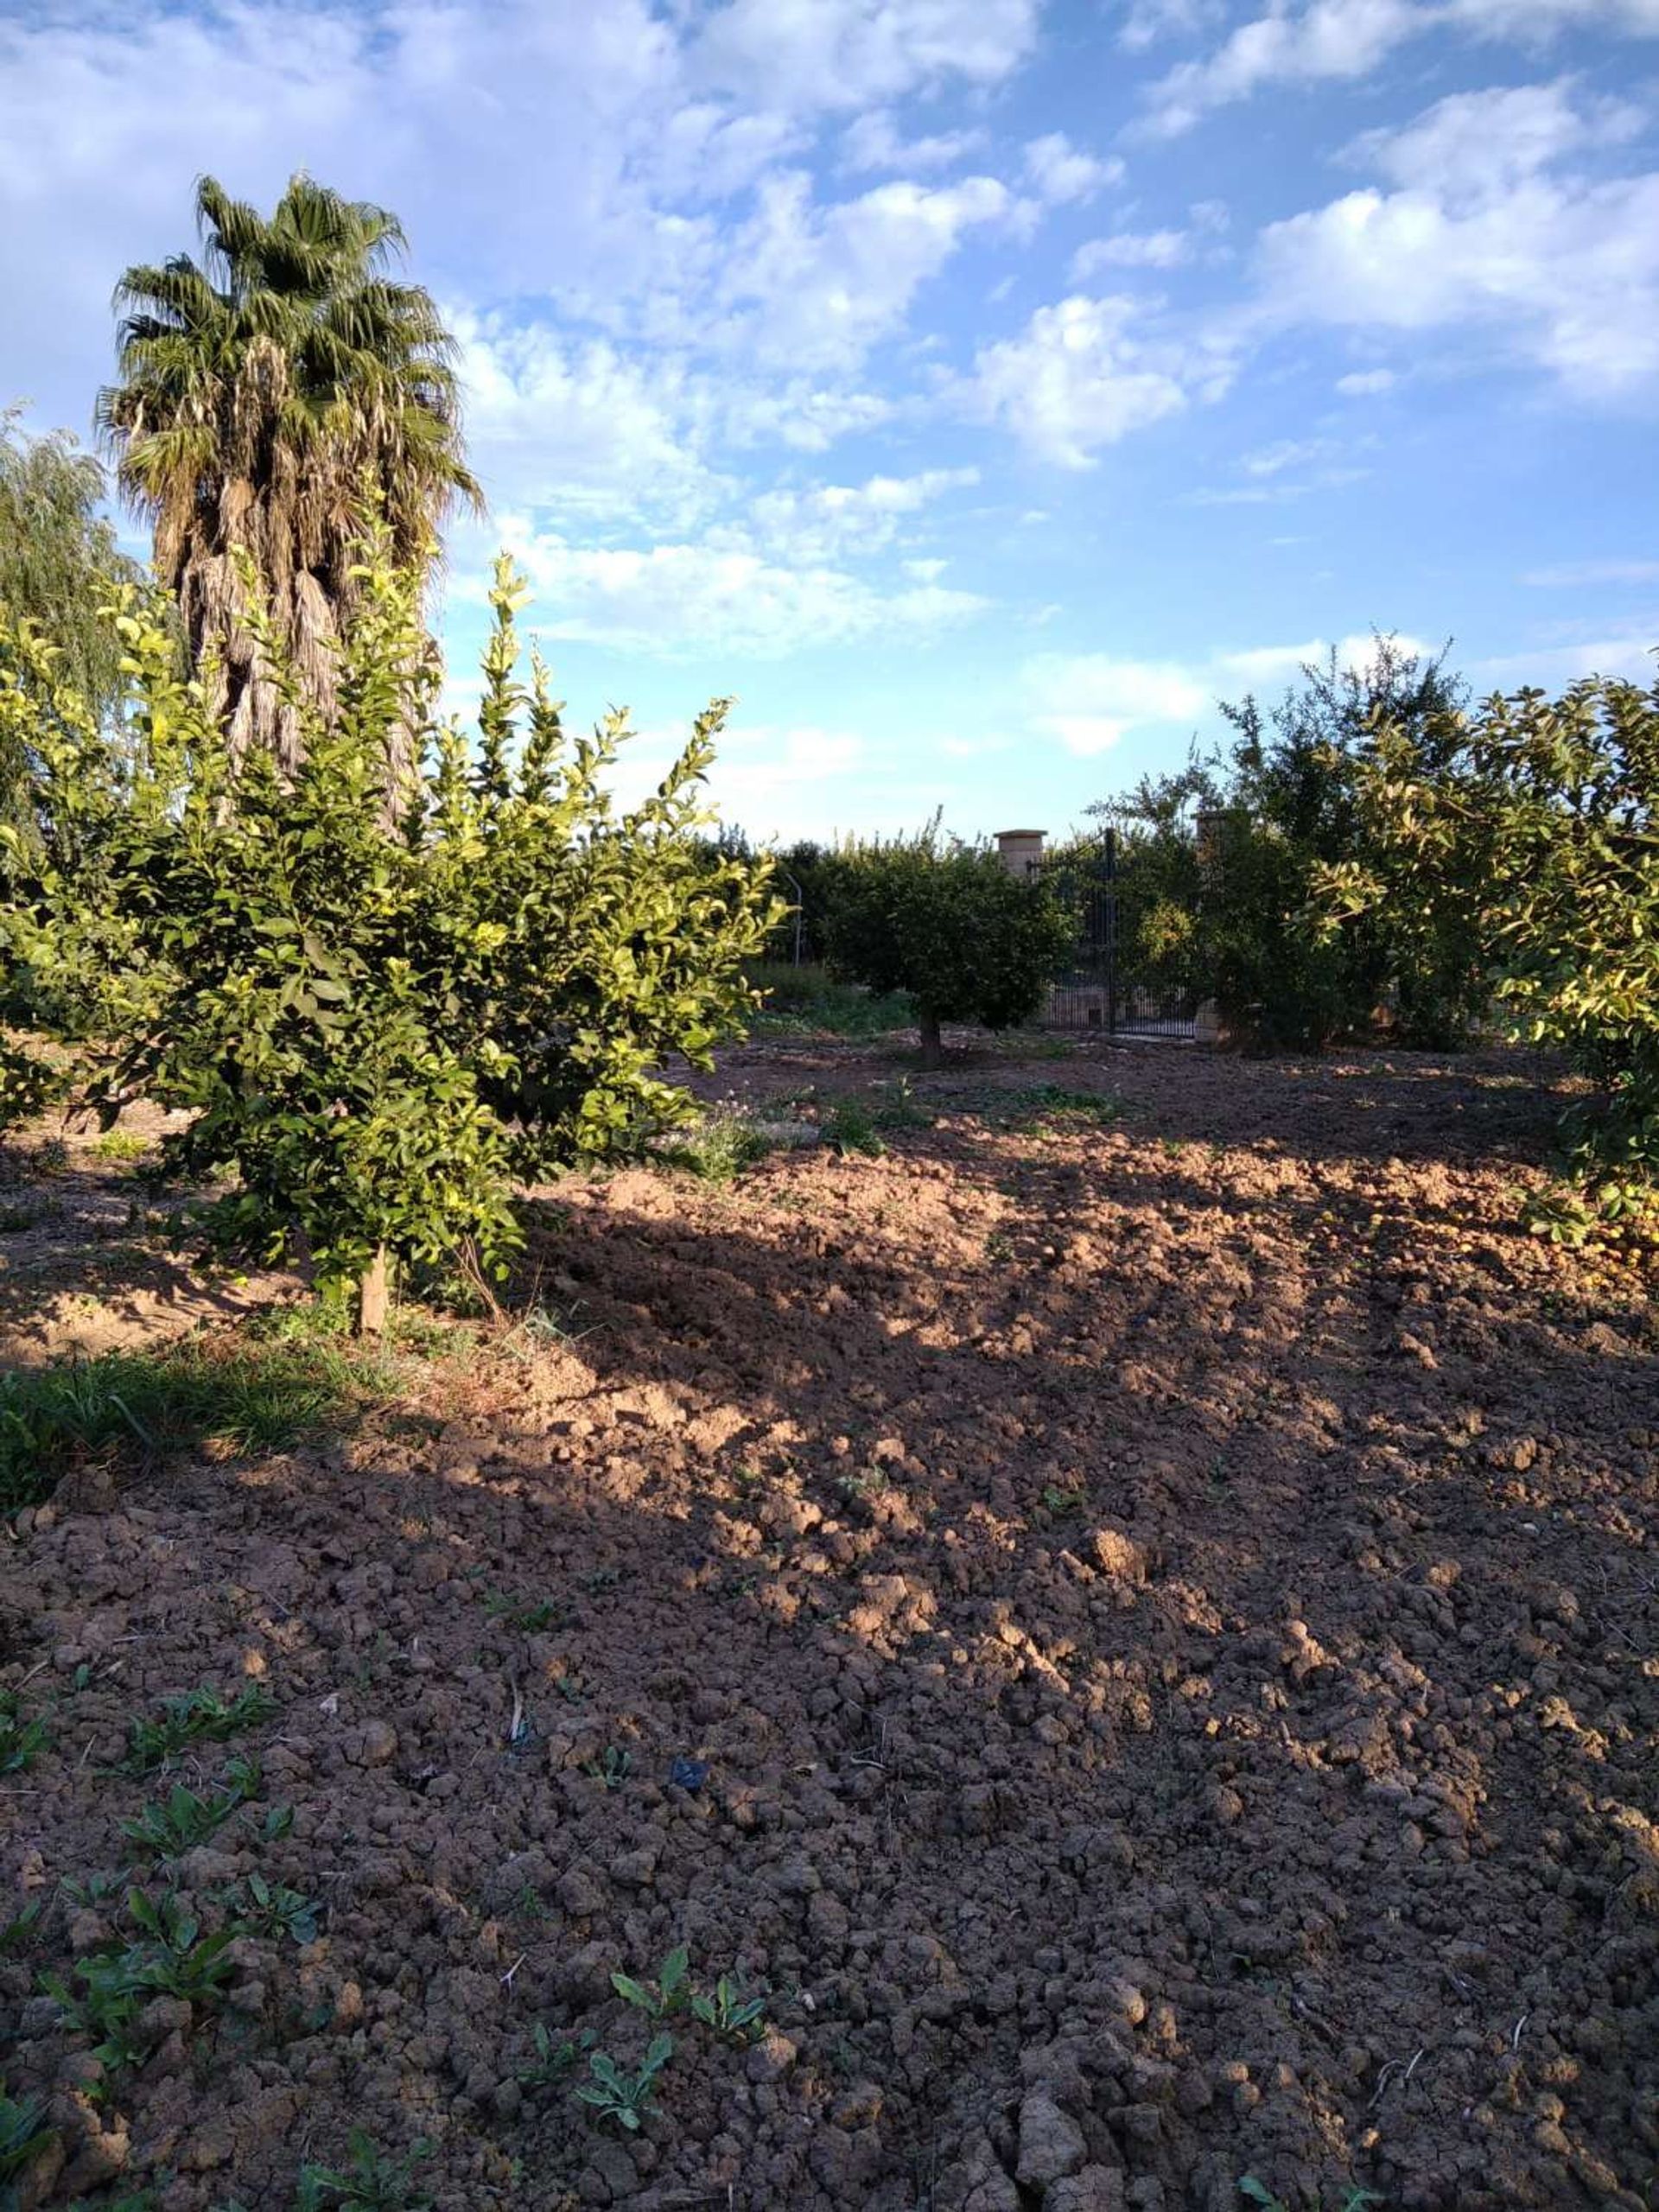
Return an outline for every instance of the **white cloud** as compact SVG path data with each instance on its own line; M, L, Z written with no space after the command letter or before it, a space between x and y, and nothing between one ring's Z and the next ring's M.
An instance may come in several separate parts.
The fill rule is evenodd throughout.
M1306 666L1325 666L1333 649L1329 640L1318 637L1299 644L1262 647L1221 654L1214 664L1215 675L1253 686L1295 683ZM1334 649L1338 667L1365 677L1377 663L1377 639L1372 632L1352 633L1337 641ZM1398 653L1427 658L1434 649L1414 635L1395 632L1388 640Z
M1089 241L1077 250L1071 263L1071 276L1074 283L1085 283L1103 270L1112 268L1142 268L1163 270L1177 266L1189 259L1192 249L1189 232L1178 229L1162 229L1147 232L1121 232Z
M569 340L538 323L522 327L461 308L449 318L461 348L461 368L467 395L467 423L474 465L486 486L508 486L516 501L561 512L603 513L621 523L639 513L663 512L683 522L707 510L717 488L702 452L710 394L672 362L659 360L646 367L603 340Z
M1135 0L1119 34L1121 45L1132 51L1140 51L1166 38L1194 35L1225 20L1225 0Z
M1617 677L1649 686L1659 680L1659 646L1651 634L1644 632L1529 651L1478 661L1467 671L1475 681L1507 690L1535 686L1549 690L1591 676Z
M548 639L583 640L663 658L768 657L878 635L926 636L979 614L988 604L982 599L934 583L916 583L893 592L830 565L791 567L751 550L704 541L616 548L577 545L555 531L537 531L525 517L508 516L499 527L505 547L529 576L536 597L536 630Z
M813 197L811 180L803 172L771 176L760 186L754 214L721 243L711 283L726 314L703 335L744 359L810 370L855 369L874 345L901 327L918 289L944 266L969 232L1007 220L1014 205L1004 184L981 175L932 189L908 181L886 183L855 199L823 207Z
M1564 589L1605 586L1659 584L1659 561L1646 559L1604 559L1568 563L1527 573L1521 580L1530 588Z
M1026 664L1024 676L1026 692L1037 709L1032 724L1039 734L1057 739L1069 753L1085 757L1108 750L1135 728L1190 721L1207 710L1211 697L1191 671L1177 664L1122 659L1103 654L1070 656L1051 654L1035 657Z
M802 491L779 489L762 494L749 506L747 527L757 542L772 554L784 553L795 564L830 563L877 552L892 544L905 521L950 492L977 484L978 469L964 467L928 470L910 477L876 476L858 486L828 484ZM907 566L942 568L943 563L915 563Z
M719 89L783 109L849 110L885 104L909 92L957 80L988 86L1007 76L1027 57L1035 42L1040 0L731 0L708 17L691 50L694 73Z
M1299 644L1268 646L1218 653L1208 664L1133 660L1099 653L1039 655L1027 661L1021 675L1026 692L1034 707L1030 726L1038 735L1056 740L1067 753L1087 757L1109 749L1132 733L1192 728L1214 710L1216 700L1238 689L1294 683L1306 664L1324 664L1332 649L1327 640L1316 637ZM1375 636L1357 633L1340 639L1335 648L1339 665L1363 673L1371 669L1377 652ZM1391 641L1402 652L1424 656L1431 650L1411 635L1398 635Z
M853 170L900 170L915 174L953 166L984 141L982 130L963 130L906 139L900 135L891 111L874 108L857 117L846 130L842 140L842 165Z
M1560 155L1600 130L1620 130L1622 110L1575 107L1568 85L1453 96L1402 130L1367 139L1368 156L1402 185L1391 193L1369 188L1267 228L1256 249L1265 319L1402 332L1462 327L1491 335L1505 353L1551 369L1576 392L1594 397L1620 393L1659 377L1659 172L1599 181L1556 171Z
M1035 311L1023 335L981 348L967 398L971 410L1003 423L1039 455L1071 469L1088 467L1103 447L1185 406L1189 394L1178 372L1179 357L1135 334L1138 305L1125 298L1093 298L1079 295Z
M1368 371L1346 373L1336 380L1335 390L1344 397L1355 397L1379 395L1393 388L1398 379L1395 372L1380 368Z
M1074 148L1065 133L1054 132L1029 142L1025 148L1025 168L1027 178L1043 202L1052 206L1086 201L1108 185L1122 180L1125 164L1116 157L1103 159Z
M1149 89L1149 128L1158 135L1174 136L1190 129L1207 113L1275 84L1307 86L1368 79L1401 47L1434 30L1452 29L1477 40L1546 41L1561 31L1601 26L1633 35L1659 35L1659 0L1309 0L1299 8L1277 1L1268 12L1236 27L1211 56L1177 65Z

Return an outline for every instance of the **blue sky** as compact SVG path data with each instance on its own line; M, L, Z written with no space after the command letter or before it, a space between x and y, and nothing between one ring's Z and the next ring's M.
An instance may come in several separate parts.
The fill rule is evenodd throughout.
M505 541L531 574L535 620L574 715L632 704L643 778L709 694L740 696L714 796L757 835L913 825L939 804L961 831L1070 824L1089 803L1217 732L1216 697L1280 688L1306 654L1382 627L1439 644L1484 688L1643 670L1659 631L1659 0L467 0L186 8L55 2L0 13L0 395L83 431L111 356L110 287L123 264L190 245L189 190L200 170L267 203L296 167L404 216L413 261L463 340L472 445L493 515L454 534L442 614L457 701L465 699L489 553Z

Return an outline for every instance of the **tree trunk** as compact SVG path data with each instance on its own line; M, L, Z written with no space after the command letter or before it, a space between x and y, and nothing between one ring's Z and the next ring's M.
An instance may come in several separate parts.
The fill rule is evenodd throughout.
M944 1065L944 1052L940 1020L937 1014L923 1008L918 1016L920 1039L920 1064L924 1070L937 1070Z
M381 1244L359 1281L359 1335L377 1339L385 1333L388 1315L390 1300L390 1262L386 1245Z

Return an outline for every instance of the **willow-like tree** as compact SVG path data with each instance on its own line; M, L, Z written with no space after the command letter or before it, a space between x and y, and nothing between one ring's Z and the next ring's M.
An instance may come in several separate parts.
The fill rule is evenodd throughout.
M292 179L269 219L203 176L195 194L203 252L128 269L117 288L119 381L100 393L97 415L126 499L153 523L157 571L177 598L192 660L211 677L211 705L235 758L258 748L292 768L303 723L257 651L235 550L250 556L287 664L304 694L326 715L331 709L338 657L333 647L358 592L351 553L363 530L365 487L373 487L397 563L422 576L436 559L438 526L457 503L482 504L462 451L454 342L427 291L388 275L406 240L391 213L340 195L300 174Z

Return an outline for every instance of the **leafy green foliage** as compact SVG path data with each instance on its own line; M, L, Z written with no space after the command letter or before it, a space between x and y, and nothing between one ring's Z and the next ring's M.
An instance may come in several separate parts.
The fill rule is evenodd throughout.
M17 2101L8 2096L0 2084L0 2185L18 2181L54 2140L54 2131L47 2125L44 2106L34 2101ZM0 2186L0 2207L4 2205L10 2192Z
M478 1269L499 1271L519 1242L510 1178L629 1148L696 1109L659 1071L674 1054L698 1066L753 1003L740 973L772 919L764 869L699 851L700 791L727 705L709 708L658 791L631 812L617 812L605 784L627 725L614 713L594 736L569 745L540 662L521 683L513 617L524 593L505 560L496 571L477 743L433 717L437 677L412 576L395 565L387 524L369 531L327 710L292 677L249 576L243 614L299 732L298 765L284 774L264 749L232 760L200 684L181 682L155 612L128 594L116 620L132 673L130 757L114 761L91 716L60 695L55 739L42 749L37 813L51 830L27 887L4 937L13 964L82 974L92 958L75 922L89 898L118 917L126 941L97 950L131 988L105 990L97 1025L127 1038L114 1081L192 1116L163 1145L163 1169L194 1179L235 1179L203 1224L226 1250L308 1260L325 1291L360 1281L382 1262L441 1273L466 1251ZM0 712L9 670L37 652L29 636L0 629Z
M771 1151L771 1143L766 1134L741 1112L728 1109L713 1110L661 1147L664 1159L704 1181L717 1185L728 1184Z
M531 2032L536 2057L532 2063L520 2071L518 2079L526 2087L544 2087L558 2082L574 2068L579 2056L591 2050L595 2041L594 2031L584 2029L575 2037L566 2037L556 2042L545 2023L538 2020L533 2025Z
M266 1936L285 1936L300 1947L317 1941L326 1908L322 1902L253 1873L234 1891L228 1901L236 1916L253 1932Z
M289 697L266 677L258 639L244 620L254 586L279 613L284 651L303 690L323 702L332 690L331 641L358 588L351 557L366 491L385 512L397 565L416 575L430 569L444 512L481 498L462 457L454 342L428 293L392 273L404 236L391 212L341 195L303 174L293 177L268 218L206 175L196 181L195 207L204 251L126 270L118 283L118 383L99 395L98 416L125 499L154 522L155 562L204 683L209 715L235 754L256 748L292 763L301 736ZM257 581L236 560L238 548L257 549Z
M309 1427L345 1416L385 1380L362 1354L321 1340L241 1335L193 1339L154 1353L122 1353L0 1376L0 1513L40 1501L72 1465L123 1455L140 1457L213 1439L238 1452L277 1448Z
M71 2031L87 2037L100 2063L111 2072L141 2062L149 2048L141 2016L154 1997L168 1996L205 2008L221 2002L233 1967L228 1950L242 1930L234 1922L206 1935L194 1911L179 1893L165 1893L157 1902L136 1887L128 1892L127 1916L139 1934L131 1942L110 1944L78 1960L73 1971L80 1992L75 1995L60 1978L44 1974L41 1986L57 2003Z
M101 717L111 713L121 690L119 646L99 613L116 584L137 578L137 566L119 550L115 530L102 511L105 480L100 466L64 430L34 437L23 432L19 409L0 409L0 609L37 623L59 643L64 675ZM26 774L26 762L0 748L0 818L13 819Z
M1381 1013L1408 1043L1445 1046L1461 1037L1484 1002L1478 953L1459 917L1437 906L1370 918L1338 938L1320 926L1313 894L1325 868L1364 862L1373 834L1362 795L1379 722L1389 720L1426 738L1461 696L1439 659L1426 662L1378 636L1365 669L1313 665L1269 715L1252 697L1222 708L1236 734L1231 747L1092 810L1115 827L1118 842L1116 892L1122 981L1195 997L1214 997L1231 1033L1262 1049L1319 1049L1338 1036L1363 1033Z
M159 1859L176 1858L211 1838L259 1790L260 1771L256 1760L233 1759L226 1766L221 1788L204 1796L177 1783L161 1802L146 1807L141 1814L121 1822L121 1834L136 1848Z
M334 2169L310 2163L302 2169L295 2212L427 2212L431 2200L416 2195L415 2168L430 2155L430 2146L417 2140L400 2160L382 2152L365 2130L352 2130L347 2138L348 2157L344 2169Z
M0 1777L26 1771L50 1740L46 1723L39 1719L28 1721L21 1719L16 1692L0 1689Z
M276 1709L275 1700L258 1684L249 1684L230 1699L206 1686L165 1700L160 1719L135 1718L129 1728L129 1752L124 1770L139 1775L162 1767L186 1747L200 1741L220 1741L269 1717Z
M588 2059L591 2081L576 2089L578 2098L595 2110L598 2119L614 2119L627 2133L638 2132L643 2120L657 2111L654 2093L658 2081L673 2053L674 2043L669 2035L662 2032L652 2040L639 2069L626 2074L606 2051L594 2051Z
M1245 2176L1237 2183L1238 2193L1262 2212L1289 2212L1284 2202L1254 2176ZM1379 2193L1355 2184L1348 2190L1341 2201L1340 2212L1365 2212L1365 2208L1382 2203L1384 2200Z
M1399 721L1382 721L1360 789L1371 842L1368 858L1325 870L1319 884L1332 936L1381 918L1401 930L1438 926L1464 933L1479 946L1491 994L1516 1036L1566 1052L1597 1087L1593 1103L1571 1110L1562 1130L1570 1162L1604 1221L1648 1218L1659 1173L1659 688L1590 677L1553 702L1536 690L1489 700L1476 713L1447 712L1422 731ZM1581 1224L1571 1205L1543 1211L1541 1226L1570 1242Z
M612 1986L625 2000L658 2020L685 2010L692 1997L688 1980L690 1955L685 1947L677 1947L664 1957L654 1982L644 1984L618 1971L611 1974Z
M64 1072L3 1033L0 1035L0 1135L16 1125L36 1118L61 1095L67 1085Z
M772 1033L824 1033L851 1039L874 1038L915 1025L915 1005L906 992L875 994L861 985L836 980L821 963L795 966L783 960L749 962L744 973L763 1002L752 1024L756 1030Z
M938 1065L942 1053L940 1027L944 1021L976 1022L995 1029L1011 1027L1033 1013L1071 938L1074 920L1065 902L1047 880L1018 880L992 851L944 839L934 823L917 837L844 847L824 875L824 932L833 969L878 993L906 992L914 1001L922 1037L924 1065Z
M696 1993L691 1999L691 2013L701 2023L712 2028L720 2037L741 2045L757 2040L764 2031L765 1997L747 1995L740 1979L723 1974L719 1977L712 1993Z

